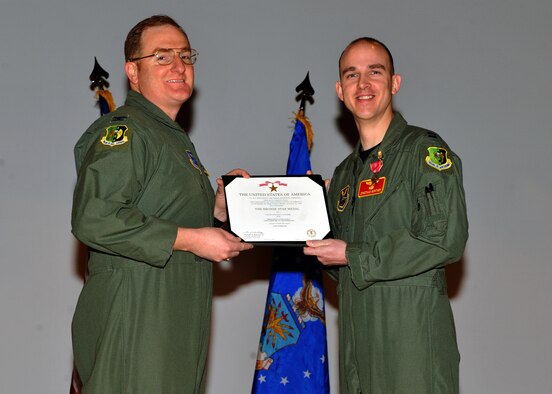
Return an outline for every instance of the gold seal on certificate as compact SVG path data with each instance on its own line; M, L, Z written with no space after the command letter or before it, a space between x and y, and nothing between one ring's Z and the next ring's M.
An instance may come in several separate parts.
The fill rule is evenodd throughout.
M304 245L307 240L319 240L330 236L330 226L326 198L325 185L320 175L306 175L304 176L254 176L247 178L232 176L223 176L230 231L248 243L287 246L297 246Z

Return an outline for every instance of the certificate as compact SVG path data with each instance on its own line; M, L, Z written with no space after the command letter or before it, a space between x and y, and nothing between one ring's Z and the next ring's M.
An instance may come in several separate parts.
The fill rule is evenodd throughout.
M223 176L225 194L230 231L248 243L286 246L303 246L306 240L320 240L326 238L330 235L330 226L324 182L320 175L306 175L304 176L254 176L247 178L232 176Z

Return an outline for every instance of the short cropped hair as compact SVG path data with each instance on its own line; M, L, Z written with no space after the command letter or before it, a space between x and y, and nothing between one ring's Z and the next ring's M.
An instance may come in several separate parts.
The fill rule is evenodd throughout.
M380 41L372 37L360 37L350 42L340 55L338 63L338 67L340 70L340 65L342 58L347 50L354 45L360 42L366 42L370 44L374 44L378 45L383 48L386 52L389 58L391 67L391 75L395 74L393 57L390 51L387 46Z
M130 30L125 41L124 48L125 60L128 61L138 55L141 49L141 40L143 32L148 28L152 27L168 25L175 27L182 32L187 40L188 38L186 33L180 25L172 18L166 15L155 15L141 21Z

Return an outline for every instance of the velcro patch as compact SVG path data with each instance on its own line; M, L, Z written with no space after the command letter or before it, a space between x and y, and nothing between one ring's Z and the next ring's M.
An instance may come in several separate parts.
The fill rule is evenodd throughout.
M348 204L350 195L350 186L348 185L341 189L339 198L337 204L337 211L339 212L343 212Z
M378 177L380 178L372 179L362 180L359 185L358 194L358 198L360 198L377 195L382 194L384 191L386 181L386 177Z
M191 163L194 168L195 168L201 173L202 171L197 160L193 154L190 150L186 150L186 154L188 157L189 162Z
M110 126L106 128L106 134L101 139L101 144L108 146L115 146L122 145L128 142L128 137L126 134L129 128L125 125L113 125L115 126Z
M429 154L426 156L425 161L429 166L440 171L448 169L452 167L452 162L448 156L447 150L443 148L439 147L428 147L427 149Z

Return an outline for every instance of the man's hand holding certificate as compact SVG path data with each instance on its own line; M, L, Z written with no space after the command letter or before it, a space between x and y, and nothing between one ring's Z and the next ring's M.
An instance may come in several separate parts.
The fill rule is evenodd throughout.
M246 242L258 244L265 244L287 246L303 246L307 240L322 240L330 235L330 226L326 201L325 186L320 175L306 175L304 176L253 176L249 178L230 176L223 176L230 231Z

